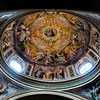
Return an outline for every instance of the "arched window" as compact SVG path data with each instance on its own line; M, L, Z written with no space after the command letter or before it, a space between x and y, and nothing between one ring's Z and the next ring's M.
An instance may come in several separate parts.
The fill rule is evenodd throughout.
M82 74L88 73L90 71L92 71L90 70L94 67L93 66L92 62L88 61L85 61L79 65L79 73Z
M11 69L18 73L22 73L23 71L23 65L16 59L12 59L9 61L9 65Z

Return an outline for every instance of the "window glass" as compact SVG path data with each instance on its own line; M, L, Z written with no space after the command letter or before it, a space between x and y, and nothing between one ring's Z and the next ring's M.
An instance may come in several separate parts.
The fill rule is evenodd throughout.
M10 67L16 72L21 73L23 71L23 67L21 63L19 63L16 59L12 59L9 63Z
M80 69L79 70L80 74L84 74L88 72L92 69L93 66L91 62L84 62L84 63L80 65Z

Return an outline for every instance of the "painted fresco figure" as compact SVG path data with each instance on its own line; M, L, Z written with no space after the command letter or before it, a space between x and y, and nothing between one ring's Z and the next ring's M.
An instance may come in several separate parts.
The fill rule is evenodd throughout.
M45 64L46 65L50 64L54 62L53 59L52 54L50 52L46 52L44 60Z
M2 45L3 47L4 52L7 48L8 49L11 45L11 39L10 34L14 33L13 32L12 30L7 30L4 38L3 37L4 44Z
M66 62L66 58L64 53L63 50L61 54L59 54L55 52L54 53L54 63L62 63Z
M56 71L56 78L59 79L63 79L64 77L64 72L62 68L60 67L58 67Z
M40 67L42 66L38 66L35 70L34 72L34 76L37 78L43 78L44 72L42 68Z
M45 73L45 79L54 79L54 73L53 68L48 69Z

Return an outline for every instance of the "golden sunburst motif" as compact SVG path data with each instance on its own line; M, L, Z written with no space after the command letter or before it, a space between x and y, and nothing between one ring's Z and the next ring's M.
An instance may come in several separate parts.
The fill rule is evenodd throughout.
M84 53L87 46L88 40L87 35L89 35L89 27L86 21L83 19L74 15L63 12L51 12L53 13L47 12L39 12L31 14L21 17L21 18L16 20L13 25L14 29L14 33L13 33L15 38L14 38L16 45L15 44L17 51L20 51L23 55L25 57L32 62L33 62L46 65L52 65L69 63L75 59L75 58L79 59L78 58L80 54L81 55L82 55L83 51ZM87 25L87 28L84 26ZM7 33L7 28L6 31Z

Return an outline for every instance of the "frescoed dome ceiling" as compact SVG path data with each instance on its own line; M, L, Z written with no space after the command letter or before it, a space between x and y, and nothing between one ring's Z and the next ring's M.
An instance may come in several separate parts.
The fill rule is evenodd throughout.
M100 40L99 27L97 26L88 19L90 18L86 18L82 15L75 14L74 12L60 11L53 10L49 11L35 11L17 15L9 20L8 22L2 30L1 42L2 46L1 48L2 56L5 62L9 67L12 71L11 73L15 72L23 77L31 80L34 82L40 82L39 84L42 82L46 82L50 84L53 83L53 85L60 82L65 82L65 83L70 80L76 79L81 77L92 71L98 63L100 59L100 46L99 44Z
M19 52L31 63L35 62L36 63L43 65L55 65L60 64L71 63L78 59L80 57L81 57L84 52L86 52L87 46L89 42L89 33L91 30L90 25L84 20L74 15L65 13L55 12L37 12L39 13L35 13L28 15L27 15L11 23L8 27L12 25L15 45L15 48L16 52ZM8 34L12 32L8 29L10 28L6 28L5 33Z

